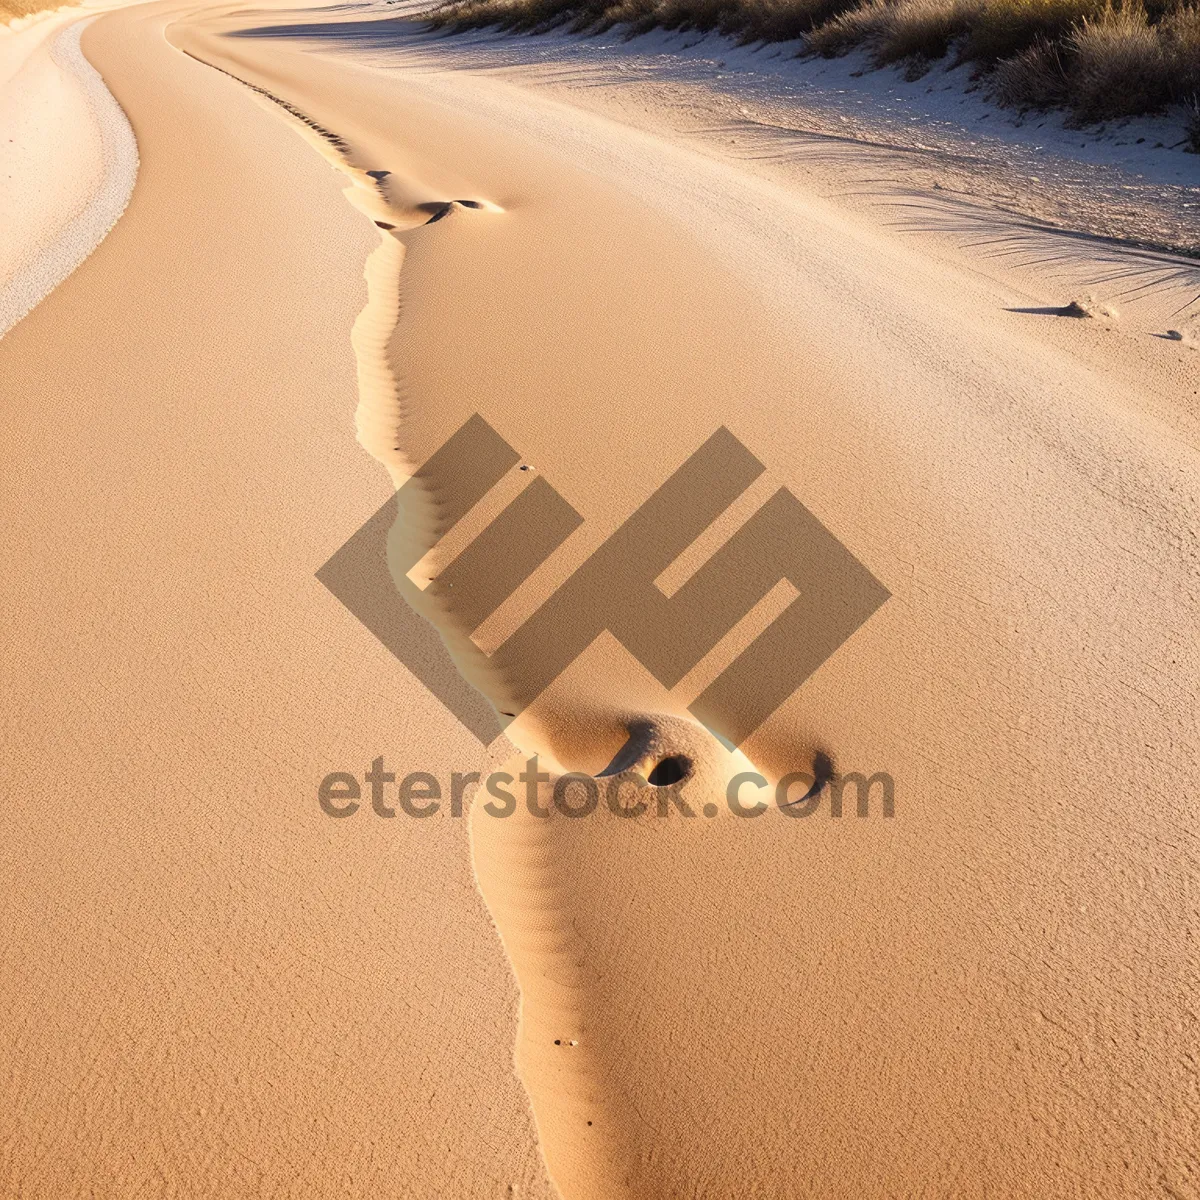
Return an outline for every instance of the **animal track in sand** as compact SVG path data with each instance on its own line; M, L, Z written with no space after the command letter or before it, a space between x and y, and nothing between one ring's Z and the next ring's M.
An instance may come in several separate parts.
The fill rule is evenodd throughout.
M835 777L835 769L831 758L826 752L819 750L814 753L812 764L813 783L803 795L794 800L781 804L780 808L785 808L800 804L820 794L826 786Z

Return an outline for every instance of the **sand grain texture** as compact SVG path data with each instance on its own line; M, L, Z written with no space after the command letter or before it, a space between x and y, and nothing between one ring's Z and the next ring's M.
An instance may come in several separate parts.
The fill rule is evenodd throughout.
M0 179L0 224L6 232L0 247L0 335L18 321L84 260L116 222L128 203L138 166L137 144L123 112L79 49L79 39L86 26L76 12L47 15L17 31L0 31L0 142L4 147L4 169Z
M354 442L355 364L347 333L365 300L361 266L375 236L340 194L338 177L241 86L177 53L161 36L170 13L143 8L97 21L83 40L135 127L143 164L127 215L73 277L0 341L7 523L2 785L13 825L4 841L4 1131L0 1193L25 1196L128 1196L165 1189L193 1196L441 1194L548 1194L524 1099L510 1068L516 994L472 879L462 822L337 824L317 809L315 785L331 769L365 770L375 755L473 768L481 750L330 598L313 573L387 494L388 480ZM53 762L62 786L32 790L30 776Z
M1196 721L1197 463L1186 347L1049 326L1013 312L1013 284L814 194L449 59L444 70L426 39L338 38L336 13L281 16L306 36L265 33L270 17L154 7L103 19L83 39L138 133L144 166L127 215L82 269L0 342L0 370L22 390L5 408L5 509L14 513L4 607L13 633L3 717L13 834L5 846L9 1024L22 1049L3 1082L21 1124L5 1141L4 1188L66 1196L101 1171L113 1196L164 1178L186 1193L501 1195L565 1196L1189 1195L1197 1191ZM485 657L721 424L754 451L767 471L678 572L673 587L780 485L804 501L893 596L742 748L772 781L828 752L840 770L887 771L896 781L896 815L700 819L473 822L474 878L464 822L323 818L313 795L327 769L361 770L380 752L441 775L483 763L478 746L311 578L400 478L478 412L583 516L579 529L477 630L470 601L432 592L433 614L493 700L522 696L536 663ZM759 610L670 694L609 635L600 636L509 730L517 749L593 774L614 756L634 719L662 720L666 745L702 735L679 722L690 699L774 614ZM720 798L731 764L695 743L703 794ZM423 564L436 577L486 518L474 513ZM73 781L58 792L27 787L48 763ZM372 306L358 276L371 253Z

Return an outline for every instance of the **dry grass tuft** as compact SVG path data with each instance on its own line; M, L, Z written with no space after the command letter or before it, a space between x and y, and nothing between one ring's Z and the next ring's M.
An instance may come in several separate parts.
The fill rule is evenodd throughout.
M1163 42L1154 28L1123 11L1106 13L1098 22L1085 21L1068 36L1069 75L1069 102L1079 120L1096 121L1131 112L1147 112L1163 107L1170 99L1168 61Z
M1042 109L1067 107L1079 123L1161 111L1174 104L1190 105L1200 91L1200 9L1178 8L1152 21L1143 7L1131 4L1119 9L1107 7L1095 18L1086 17L1056 41L1039 41L1016 57L999 63L993 78L996 97L1011 106ZM1200 150L1200 138L1192 148Z
M866 45L876 66L899 62L910 63L910 76L915 76L935 60L944 57L956 41L967 34L986 0L869 0L866 4L843 14L814 30L808 40L808 48L827 57L844 53L859 45Z
M490 26L517 32L543 32L562 27L578 32L600 32L621 24L634 35L656 28L704 33L717 32L742 40L779 42L799 39L814 28L853 6L856 0L451 0L428 13L432 28L460 30Z
M5 24L15 18L61 6L50 0L0 0L0 24Z
M1057 43L1041 39L1015 56L997 64L992 80L993 94L999 102L1010 107L1044 109L1067 106L1069 102L1069 87L1062 50Z
M989 0L980 11L979 19L973 24L962 49L962 58L989 66L1022 53L1040 42L1057 43L1080 23L1103 14L1107 0Z

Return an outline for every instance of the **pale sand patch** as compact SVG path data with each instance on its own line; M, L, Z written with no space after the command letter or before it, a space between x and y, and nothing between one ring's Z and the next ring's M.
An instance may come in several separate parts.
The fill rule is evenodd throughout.
M137 144L127 119L95 69L84 59L79 41L89 21L74 11L57 13L12 33L0 33L0 138L4 167L0 177L0 225L6 232L0 243L0 337L25 315L89 255L119 219L132 193L138 166Z

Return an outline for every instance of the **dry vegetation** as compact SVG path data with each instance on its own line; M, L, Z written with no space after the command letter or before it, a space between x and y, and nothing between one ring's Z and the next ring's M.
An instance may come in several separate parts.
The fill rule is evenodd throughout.
M1066 108L1081 122L1161 111L1171 105L1187 105L1191 147L1200 152L1200 9L1194 0L448 0L429 15L436 28L464 29L495 26L514 31L539 32L563 26L577 32L599 32L620 24L636 35L654 28L722 33L746 43L802 40L802 52L833 57L864 46L877 66L903 62L912 78L949 54L987 74L998 101L1017 108Z
M13 19L50 8L57 7L55 0L0 0L0 25L4 24Z

